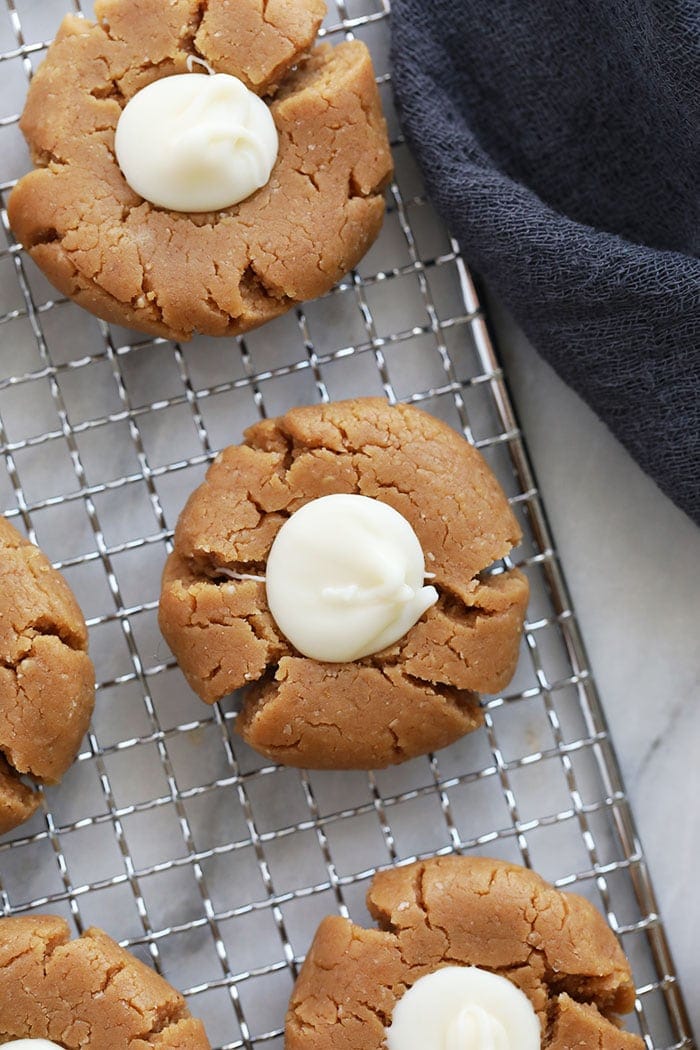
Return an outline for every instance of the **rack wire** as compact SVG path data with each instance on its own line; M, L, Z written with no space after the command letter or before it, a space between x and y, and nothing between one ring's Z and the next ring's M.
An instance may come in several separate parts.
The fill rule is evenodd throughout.
M8 0L0 18L0 186L4 239L0 252L0 503L10 521L43 547L74 589L87 616L98 683L96 714L77 761L60 786L43 792L42 808L29 823L0 841L0 902L4 915L51 911L67 918L76 932L99 924L184 991L193 1014L203 1018L215 1048L281 1047L284 1013L292 983L319 920L334 911L369 924L363 898L374 871L421 856L472 851L531 865L557 885L584 894L602 910L634 965L638 1002L630 1023L651 1050L675 1050L695 1046L613 748L528 456L471 275L457 245L432 211L395 119L387 60L389 0L331 0L323 32L331 41L355 35L372 49L397 161L382 236L359 267L326 296L238 340L196 339L184 346L101 323L55 293L12 237L4 205L15 179L30 166L17 124L29 78L65 12L93 13L81 0ZM159 579L178 511L219 448L236 441L245 425L299 403L371 394L420 405L451 423L479 447L502 482L525 534L511 561L528 572L532 595L519 669L506 694L484 699L485 728L442 752L376 774L293 771L266 763L232 734L235 697L208 709L190 692L156 628Z

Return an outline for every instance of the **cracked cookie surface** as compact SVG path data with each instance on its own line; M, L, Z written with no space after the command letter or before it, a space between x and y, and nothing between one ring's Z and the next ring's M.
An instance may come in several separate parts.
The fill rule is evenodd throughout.
M278 762L316 768L380 768L445 746L482 724L477 693L500 691L513 676L529 589L525 578L517 569L491 576L483 572L520 540L520 530L502 490L481 455L447 425L417 409L369 398L293 409L283 417L254 425L245 432L245 444L224 449L216 458L203 485L192 494L176 526L174 550L165 567L159 617L161 629L194 691L210 704L240 687L249 686L236 728L253 748ZM334 493L357 493L384 501L404 516L417 534L440 599L400 640L382 652L351 663L324 663L299 655L279 631L268 609L263 579L230 579L230 574L261 576L275 535L291 514L310 500Z
M59 290L103 319L169 338L189 339L195 331L212 335L235 335L275 317L299 302L323 294L362 257L379 232L384 212L383 190L393 168L369 51L359 40L319 46L308 56L326 7L317 0L95 0L96 24L68 15L31 84L21 124L36 166L13 190L8 206L12 229L34 260ZM268 95L281 144L269 184L241 203L218 212L194 214L167 211L147 203L127 185L114 156L114 132L124 106L138 90L160 77L186 72L193 56L203 59L214 71L234 74L259 95Z
M20 781L20 773L46 784L57 783L72 762L90 720L94 702L94 668L87 654L87 631L83 615L65 580L52 566L43 553L19 534L4 518L0 517L0 834L10 830L30 817L39 804L39 796Z
M73 941L66 921L54 916L40 915L0 919L0 1042L24 1038L45 1038L72 1050L135 1050L148 1047L158 1050L210 1050L202 1022L191 1017L182 995L171 987L165 980L117 944L101 930L93 928Z
M420 862L375 875L368 893L368 908L380 929L365 929L339 917L327 917L319 927L292 994L286 1021L286 1050L378 1050L385 1046L385 1031L400 996L421 977L447 965L477 966L508 978L528 996L540 1020L543 1049L560 1050L595 1047L599 1050L643 1050L643 1040L618 1028L618 1015L631 1011L636 997L628 961L599 912L586 899L557 891L532 871L488 858L448 856Z

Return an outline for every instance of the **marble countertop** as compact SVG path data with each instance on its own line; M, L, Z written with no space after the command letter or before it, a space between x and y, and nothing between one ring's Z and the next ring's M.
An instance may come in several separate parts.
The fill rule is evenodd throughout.
M695 886L700 865L700 664L698 634L700 582L700 531L648 479L602 423L536 353L506 313L494 303L491 314L514 401L527 440L615 744L694 1030L700 1033L700 1004L694 990L700 985L700 960L695 942L700 923L700 900Z

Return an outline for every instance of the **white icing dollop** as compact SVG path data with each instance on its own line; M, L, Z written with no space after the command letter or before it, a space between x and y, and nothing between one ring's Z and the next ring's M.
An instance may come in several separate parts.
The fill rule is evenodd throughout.
M26 1038L11 1041L2 1045L5 1050L10 1050L11 1047L14 1050L64 1050L60 1045L48 1040L41 1038Z
M187 73L164 77L146 86L131 99L123 110L116 129L115 152L124 177L134 191L157 206L180 212L204 212L220 210L242 201L267 183L276 160L279 146L278 134L269 107L237 78L228 74Z
M420 543L411 525L399 512L377 500L359 495L335 494L313 500L294 513L279 531L268 557L266 579L268 606L279 628L296 649L307 657L326 662L352 661L377 652L399 640L439 598L434 586L424 586L425 562Z
M387 1050L541 1050L541 1028L533 1007L526 995L506 978L475 967L449 966L420 978L406 992L394 1008L391 1025L386 1029Z

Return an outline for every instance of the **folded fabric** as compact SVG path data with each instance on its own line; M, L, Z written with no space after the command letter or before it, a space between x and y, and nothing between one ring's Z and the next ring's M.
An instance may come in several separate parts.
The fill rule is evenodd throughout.
M424 174L429 194L463 247L466 258L508 307L538 350L589 403L662 489L695 520L700 520L700 179L700 2L694 0L393 0L392 5L393 80L403 126Z

